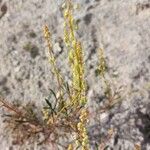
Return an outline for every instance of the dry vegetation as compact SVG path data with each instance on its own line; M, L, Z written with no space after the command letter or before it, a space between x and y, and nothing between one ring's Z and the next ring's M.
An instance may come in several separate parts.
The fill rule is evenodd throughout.
M11 130L12 136L14 139L14 143L18 144L22 144L28 140L34 142L36 139L39 143L37 144L51 144L54 148L60 146L64 149L72 150L75 149L90 150L90 143L88 135L88 127L89 117L93 115L89 113L87 105L86 86L87 88L84 71L85 72L84 62L83 56L84 56L81 42L76 38L76 34L77 26L73 16L74 7L71 0L66 0L66 1L63 7L64 11L64 41L66 45L66 49L68 50L68 56L70 69L72 76L72 83L70 84L64 80L63 76L57 67L52 43L51 42L51 35L47 25L44 26L44 35L47 45L49 53L49 61L52 67L52 72L56 80L56 85L57 89L55 92L52 88L49 95L45 100L45 104L42 110L36 108L35 104L30 103L23 106L20 104L10 104L4 99L0 96L0 101L2 105L5 110L3 115L4 117L4 121L7 130ZM100 48L99 51L99 56L100 64L98 67L98 73L100 76L100 80L102 80L104 84L104 89L106 98L106 102L105 106L99 109L96 113L100 113L110 109L120 100L119 92L113 90L109 82L105 76L106 68L106 64L104 54L104 50ZM106 140L110 139L114 129L110 129L107 136ZM105 140L96 148L102 150L105 146ZM38 138L41 133L44 138L39 141ZM140 149L139 148L136 144L136 149Z

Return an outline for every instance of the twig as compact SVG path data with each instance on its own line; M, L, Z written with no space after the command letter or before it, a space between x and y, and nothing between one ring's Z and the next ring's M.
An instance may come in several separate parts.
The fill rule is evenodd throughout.
M5 99L0 96L0 101L3 105L2 106L8 109L9 110L10 110L16 113L17 115L22 116L22 113L13 106L12 105L5 102Z

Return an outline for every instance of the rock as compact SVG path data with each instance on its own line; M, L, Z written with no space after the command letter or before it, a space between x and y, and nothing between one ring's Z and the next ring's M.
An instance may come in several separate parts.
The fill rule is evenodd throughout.
M108 99L103 94L102 79L97 74L97 67L99 63L98 49L103 48L108 68L106 72L107 78L110 81L115 93L120 86L125 87L121 93L121 102L108 109L103 113L95 113L91 125L88 128L91 134L90 136L93 147L100 144L100 139L106 136L109 129L113 127L116 131L115 136L111 139L107 141L106 147L117 150L133 150L136 143L142 144L142 149L150 149L149 138L149 132L146 128L147 126L149 130L149 105L150 89L148 85L150 81L150 48L149 44L150 34L150 5L148 0L125 0L82 0L74 1L80 4L80 9L75 10L75 16L79 29L77 32L80 39L83 44L84 53L86 62L86 68L90 69L86 73L86 79L88 82L88 104L91 112L101 108ZM63 35L63 21L61 9L62 0L47 0L43 1L33 0L28 1L20 0L0 0L0 76L0 93L10 101L20 100L22 102L32 101L41 106L44 100L44 98L48 96L50 88L55 89L56 84L51 72L51 67L46 56L47 50L42 31L42 27L46 24L49 26L52 36L53 41L57 41L53 44L54 48L54 52L57 57L57 62L59 67L66 79L70 81L69 66L67 56L67 50L62 43ZM4 150L14 146L10 142L6 142L8 137L4 138L1 133L0 140L1 149ZM35 149L42 149L39 145ZM111 96L114 101L116 97ZM94 117L98 116L97 121ZM19 149L25 149L25 146ZM100 118L101 124L98 121Z

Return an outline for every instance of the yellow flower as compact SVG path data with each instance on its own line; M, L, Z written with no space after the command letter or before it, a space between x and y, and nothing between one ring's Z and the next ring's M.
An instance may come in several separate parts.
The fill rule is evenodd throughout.
M77 125L78 130L82 130L83 126L83 125L80 121Z
M77 139L75 142L75 143L77 147L81 144L80 143Z
M64 18L67 18L69 16L69 12L67 8L64 12Z
M73 150L73 145L71 144L70 143L67 150Z

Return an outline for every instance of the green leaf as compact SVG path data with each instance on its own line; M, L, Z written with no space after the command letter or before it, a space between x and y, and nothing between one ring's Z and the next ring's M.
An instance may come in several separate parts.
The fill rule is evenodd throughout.
M56 112L52 106L52 104L48 101L50 100L46 99L45 100L52 112L53 113L57 114L56 113Z
M46 102L50 108L52 108L52 104L50 103L48 99L45 99Z
M66 82L65 86L68 93L70 94L70 88L68 82Z
M50 106L50 108L52 108L54 110L56 107L57 106L57 102L58 102L57 96L56 96L55 92L52 89L50 89L50 93L47 100L49 101L51 99L51 93L54 97L55 98L55 104L54 104L54 107L52 107L52 104L51 104L50 101L48 105ZM50 104L50 105L49 104ZM51 106L50 105L51 105Z
M51 88L50 91L57 101L57 98L55 93ZM51 96L50 94L49 97ZM48 97L48 99L49 99L49 98Z

